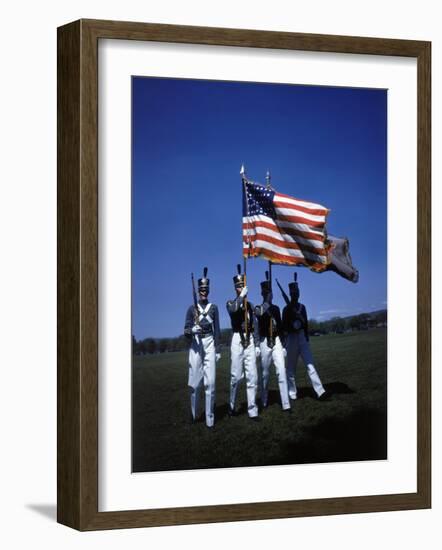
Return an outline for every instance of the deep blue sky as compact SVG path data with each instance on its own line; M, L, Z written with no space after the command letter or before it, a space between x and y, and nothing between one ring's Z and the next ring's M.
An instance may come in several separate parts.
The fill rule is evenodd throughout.
M360 280L356 285L331 272L316 274L304 268L298 268L301 296L311 318L323 319L385 308L387 297L387 163L387 91L383 90L133 77L132 268L133 333L136 338L174 336L182 333L186 308L192 303L190 272L199 277L204 266L208 265L211 284L210 300L219 305L222 327L230 326L224 303L234 295L232 280L238 262L242 262L242 212L240 166L244 162L249 179L264 183L267 169L271 171L273 188L281 192L305 200L318 202L331 209L327 224L330 235L349 237L353 263L360 271ZM260 300L259 284L268 265L263 259L248 260L249 297L254 304ZM274 265L273 274L286 286L293 277L294 268ZM275 304L284 305L279 291L275 288Z

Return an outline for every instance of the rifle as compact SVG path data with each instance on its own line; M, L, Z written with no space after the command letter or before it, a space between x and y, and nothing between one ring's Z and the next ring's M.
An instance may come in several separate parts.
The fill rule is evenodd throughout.
M240 333L240 338L244 349L249 346L250 341L248 321L248 305L247 296L245 296L243 301L244 313L244 318L245 334ZM238 275L241 275L241 265L237 263L237 269ZM244 286L246 286L246 271L244 268ZM246 265L244 261L244 266Z
M192 273L191 272L192 289L193 293L194 311L194 324L197 325L198 323L199 318L198 305L197 296L195 288L194 274ZM199 341L197 335L195 335L197 342Z
M290 303L290 299L286 293L285 292L278 280L277 278L276 280L277 284L280 290L286 304L287 305L291 304Z
M269 306L269 337L267 338L268 346L271 348L273 348L275 344L275 340L273 332L273 318L271 314L271 303ZM270 261L269 262L269 271L265 272L266 279L269 283L270 292L272 292L272 286L271 265L272 265Z

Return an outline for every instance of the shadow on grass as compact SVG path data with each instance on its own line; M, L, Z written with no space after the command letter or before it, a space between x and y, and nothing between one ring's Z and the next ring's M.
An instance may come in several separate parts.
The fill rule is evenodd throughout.
M329 383L323 385L330 397L341 394L352 394L356 393L355 390L351 389L348 385L342 382L337 381ZM307 386L305 387L299 387L297 390L298 399L302 399L306 398L317 399L316 394L311 386ZM215 406L215 418L219 421L228 416L229 403L223 403ZM281 400L279 390L271 389L268 394L268 405L270 406L276 404L281 406ZM247 414L247 403L243 401L237 404L236 410L239 416L243 414ZM262 409L260 400L258 397L258 403L260 410Z
M333 382L324 384L324 389L332 395L337 394L352 394L356 393L356 391L352 389L346 384L342 382L336 381L337 382Z
M224 418L228 417L229 406L228 402L220 405L216 404L215 407L215 416L216 422L220 422ZM242 415L247 414L247 403L243 402L236 405L236 412L238 416Z
M380 460L387 458L387 421L386 412L370 409L361 409L344 418L328 418L305 430L305 437L302 444L290 443L281 450L283 455L290 458L297 463L317 463L343 461Z
M225 403L221 405L215 405L215 416L216 422L220 421L228 416L228 410L229 406L228 403Z
M342 382L337 381L325 384L324 383L324 387L331 398L333 395L346 394L353 394L357 392L352 389L346 384ZM316 399L317 397L315 392L311 386L307 386L303 387L297 387L297 399L302 399L307 398ZM279 390L269 390L269 405L276 404L280 404L281 402Z

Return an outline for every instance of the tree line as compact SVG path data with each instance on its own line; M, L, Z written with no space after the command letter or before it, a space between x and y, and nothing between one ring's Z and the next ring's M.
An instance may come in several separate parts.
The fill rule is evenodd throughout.
M387 325L387 310L381 310L381 311L370 313L362 313L356 316L344 317L345 318L337 316L325 321L318 321L312 318L309 322L309 331L310 335L320 334L337 333L359 330L364 330Z
M381 326L386 326L387 322L387 310L370 313L363 313L355 316L347 317L341 317L337 316L325 321L320 321L313 319L309 319L309 335L314 336L323 335L331 333L341 333L359 330L364 330ZM132 344L133 354L140 355L182 351L187 350L189 346L189 341L183 334L177 337L165 338L153 338L149 337L138 341L132 335ZM221 329L220 342L221 346L229 346L232 334L231 329Z

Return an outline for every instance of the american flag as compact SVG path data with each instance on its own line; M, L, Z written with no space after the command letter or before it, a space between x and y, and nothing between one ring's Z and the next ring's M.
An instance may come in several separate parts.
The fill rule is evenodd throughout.
M261 185L244 179L243 197L243 257L262 257L276 264L297 265L302 265L319 272L326 270L330 262L327 255L328 246L325 225L329 210L321 205L296 199L287 195L276 192L273 188Z

